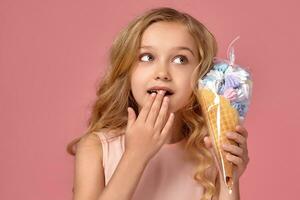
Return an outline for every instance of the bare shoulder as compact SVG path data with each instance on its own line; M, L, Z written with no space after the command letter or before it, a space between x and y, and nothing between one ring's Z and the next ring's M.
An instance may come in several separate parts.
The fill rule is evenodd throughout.
M95 133L90 133L81 137L80 141L77 144L76 149L76 153L78 152L85 151L85 150L93 148L93 149L98 148L98 150L102 151L101 146L101 142L99 136Z
M74 195L73 200L92 199L97 199L97 198L105 187L104 176L104 170L102 164L102 147L101 142L99 136L95 133L89 133L91 134L84 135L77 144L76 149L75 162L74 185Z

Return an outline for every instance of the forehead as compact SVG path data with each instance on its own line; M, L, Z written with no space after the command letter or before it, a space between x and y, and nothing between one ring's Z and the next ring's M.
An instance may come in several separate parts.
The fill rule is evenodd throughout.
M152 46L156 48L163 49L170 49L174 47L181 46L185 46L191 49L195 52L197 47L196 46L195 41L192 36L189 32L186 26L180 23L174 22L157 22L155 23L150 25L144 32L142 36L141 42L141 46Z

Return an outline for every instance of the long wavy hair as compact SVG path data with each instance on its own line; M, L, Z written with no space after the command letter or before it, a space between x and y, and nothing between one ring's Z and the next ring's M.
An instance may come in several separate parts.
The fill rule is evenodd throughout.
M197 83L198 79L204 76L211 68L213 60L217 53L217 44L214 36L203 24L188 14L168 7L161 7L148 10L142 15L137 17L132 21L118 34L111 47L109 57L110 64L102 78L101 78L97 87L96 99L92 106L91 113L89 118L86 132L80 137L73 139L67 146L67 152L74 156L76 153L76 145L84 135L105 130L124 130L127 125L127 109L130 105L138 114L138 105L131 92L130 83L130 77L140 44L143 32L152 24L156 22L176 22L185 25L195 41L197 48L200 60L192 75L191 84L193 91L187 104L182 110L181 114L183 123L182 130L183 135L188 138L185 148L198 163L194 176L195 180L204 187L204 194L200 200L210 199L218 192L213 179L208 172L211 167L215 167L212 155L205 146L203 137L207 136L207 130L197 96Z

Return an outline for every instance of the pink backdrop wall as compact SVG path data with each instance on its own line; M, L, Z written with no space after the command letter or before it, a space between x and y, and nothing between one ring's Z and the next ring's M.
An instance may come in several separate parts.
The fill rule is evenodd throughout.
M249 133L248 143L250 162L245 173L241 178L241 194L243 200L264 199L297 199L299 186L300 140L298 125L300 121L298 84L300 71L297 60L299 56L299 37L300 33L299 22L300 15L297 9L300 5L295 1L262 1L258 0L246 1L199 1L128 1L120 3L119 1L72 1L68 0L40 1L35 0L21 1L1 0L0 5L0 116L1 135L0 154L0 199L18 199L35 200L70 199L73 179L73 158L65 152L66 144L73 138L83 133L89 112L88 108L95 97L95 84L106 65L108 50L114 37L131 19L149 8L160 6L170 6L189 13L204 23L215 35L219 44L219 56L224 58L228 43L238 35L242 38L235 44L237 63L250 67L254 78L254 90L252 102L246 123Z

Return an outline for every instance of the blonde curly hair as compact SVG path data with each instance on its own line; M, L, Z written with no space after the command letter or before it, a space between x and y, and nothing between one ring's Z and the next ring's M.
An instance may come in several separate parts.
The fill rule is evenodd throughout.
M217 53L217 44L214 36L203 24L188 14L168 7L161 7L146 11L143 15L139 16L128 24L119 34L114 41L110 49L110 65L98 84L97 93L97 97L92 107L91 114L88 123L88 127L85 134L78 138L73 139L67 146L67 152L72 155L76 155L76 145L84 135L91 134L92 132L104 130L121 130L126 128L127 124L127 107L131 107L138 113L138 106L131 92L130 83L130 76L136 57L140 45L143 32L152 24L156 22L176 22L185 25L195 41L197 48L200 60L192 75L191 86L193 89L193 93L189 100L188 104L183 108L182 117L183 125L182 132L188 139L185 147L199 164L194 175L195 180L204 187L204 193L201 200L211 199L214 194L219 193L212 177L208 171L215 167L213 158L209 151L205 146L203 137L207 136L207 131L197 97L197 80L202 77L209 71L212 66L213 60Z

